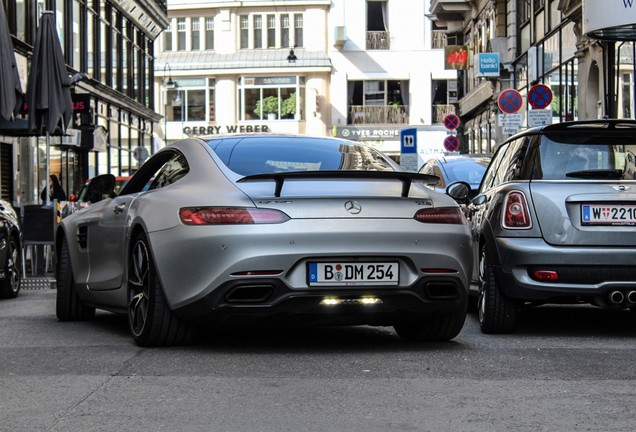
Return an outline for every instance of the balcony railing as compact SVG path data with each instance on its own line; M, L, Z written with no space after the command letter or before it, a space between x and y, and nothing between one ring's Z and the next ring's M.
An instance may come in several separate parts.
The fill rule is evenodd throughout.
M371 50L386 50L390 49L390 36L389 32L383 31L367 31L367 36L366 49Z
M375 124L409 124L408 111L408 106L400 105L374 105L368 106L353 105L349 107L349 115L348 124L364 124L368 125Z
M455 113L455 105L447 105L437 104L432 106L432 124L442 124L445 116L452 113Z

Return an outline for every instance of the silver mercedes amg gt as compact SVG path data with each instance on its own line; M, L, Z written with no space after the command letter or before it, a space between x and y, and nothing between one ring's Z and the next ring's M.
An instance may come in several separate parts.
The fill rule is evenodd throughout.
M93 204L63 219L56 234L57 272L57 316L61 321L93 319L96 308L128 315L130 332L139 346L177 345L192 342L195 331L209 325L283 322L308 324L393 326L401 338L408 340L450 340L460 332L465 321L472 255L469 227L455 199L424 187L427 182L437 182L437 177L405 172L396 163L371 147L345 140L284 135L237 135L200 139L186 139L161 149L140 168L116 197L113 193L114 177L108 174L93 178L88 188Z

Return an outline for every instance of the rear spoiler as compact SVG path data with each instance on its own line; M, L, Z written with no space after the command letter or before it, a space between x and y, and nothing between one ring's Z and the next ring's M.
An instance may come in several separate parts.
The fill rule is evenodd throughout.
M363 171L345 170L341 171L335 170L326 170L322 171L294 171L249 175L238 180L239 183L264 181L271 180L275 180L275 197L280 197L284 182L288 179L306 179L310 180L319 179L341 179L398 180L402 182L402 197L408 197L411 185L413 181L420 181L426 184L434 184L438 182L438 177L432 175L407 172L387 171Z

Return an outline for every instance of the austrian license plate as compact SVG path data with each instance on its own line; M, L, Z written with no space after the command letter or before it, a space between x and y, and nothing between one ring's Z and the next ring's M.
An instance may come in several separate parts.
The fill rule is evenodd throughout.
M581 223L584 225L636 225L636 205L616 205L612 204L592 205L585 204L581 206Z
M345 286L368 285L398 285L399 279L399 267L398 262L312 262L307 265L308 272L307 276L309 285L314 286L331 286L336 285Z

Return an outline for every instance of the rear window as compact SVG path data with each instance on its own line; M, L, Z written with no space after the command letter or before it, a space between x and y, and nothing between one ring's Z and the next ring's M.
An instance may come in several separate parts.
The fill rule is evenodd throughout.
M586 180L590 179L605 180L631 180L636 179L636 137L632 137L623 131L617 134L611 133L599 135L589 131L585 133L574 133L569 131L562 133L554 133L543 135L535 163L539 164L539 169L534 169L533 179L554 180Z
M293 171L355 170L374 171L395 171L397 166L387 157L373 148L342 140L298 137L256 137L240 139L212 140L208 143L221 159L232 171L245 176L249 175Z

